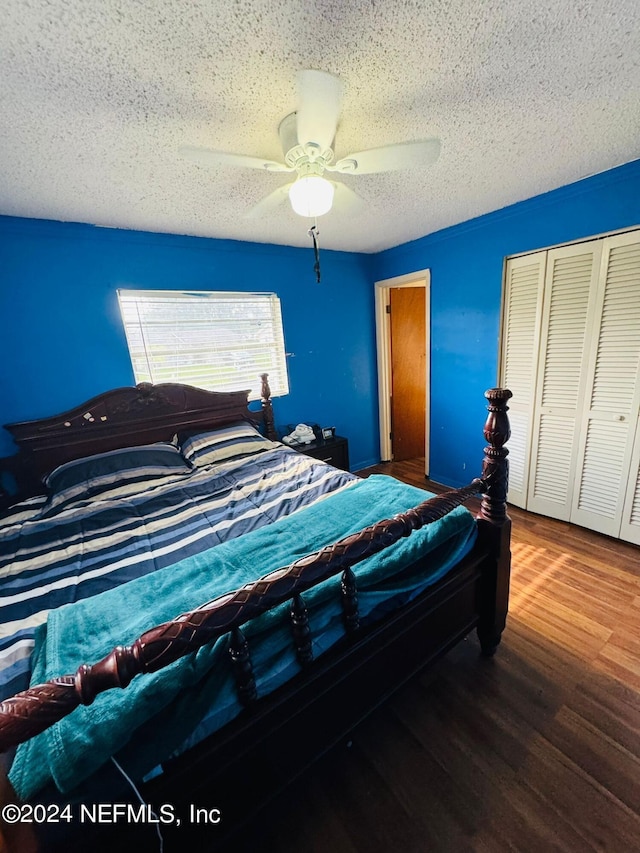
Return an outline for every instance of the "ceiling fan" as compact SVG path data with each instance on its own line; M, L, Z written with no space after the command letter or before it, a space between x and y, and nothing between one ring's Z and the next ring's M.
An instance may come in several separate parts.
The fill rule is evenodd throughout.
M295 180L278 188L261 200L250 212L251 217L260 216L274 209L288 196L294 211L303 217L320 217L330 210L334 202L343 210L353 211L364 203L360 197L342 182L327 179L325 173L359 175L429 166L438 159L441 144L436 138L394 144L353 153L334 162L334 141L341 109L342 81L326 71L304 70L297 73L298 109L284 118L279 125L279 134L284 157L284 162L204 148L187 146L180 149L181 155L199 164L207 166L219 164L260 169L270 172L296 172Z

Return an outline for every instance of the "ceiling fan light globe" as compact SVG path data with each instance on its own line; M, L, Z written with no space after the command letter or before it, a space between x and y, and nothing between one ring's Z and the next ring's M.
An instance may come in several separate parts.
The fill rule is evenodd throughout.
M298 178L289 189L289 198L294 212L303 217L316 217L327 213L331 208L333 203L334 187L332 183L325 178L315 175L311 175Z

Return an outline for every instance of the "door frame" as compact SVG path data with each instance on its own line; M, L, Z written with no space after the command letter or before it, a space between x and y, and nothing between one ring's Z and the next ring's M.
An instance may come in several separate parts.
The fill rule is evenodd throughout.
M429 474L430 417L430 269L425 269L375 282L376 345L377 351L380 443L380 455L382 461L392 461L391 422L391 338L390 319L386 308L390 303L390 289L401 287L423 287L425 291L425 354L425 476Z

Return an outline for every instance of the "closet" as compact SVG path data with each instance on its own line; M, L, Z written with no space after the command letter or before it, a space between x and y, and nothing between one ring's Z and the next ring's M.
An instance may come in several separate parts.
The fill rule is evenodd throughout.
M500 383L512 389L509 502L547 516L569 521L640 545L640 230L511 258L506 261L500 363Z

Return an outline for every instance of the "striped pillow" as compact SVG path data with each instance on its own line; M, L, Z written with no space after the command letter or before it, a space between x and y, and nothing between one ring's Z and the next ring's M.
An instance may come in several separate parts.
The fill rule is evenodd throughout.
M45 504L47 499L45 495L39 495L20 502L13 505L0 514L0 527L8 526L21 523L38 518L42 509Z
M263 437L252 425L245 422L239 422L226 427L181 438L181 450L184 457L195 466L202 466L264 451L273 449L281 446L278 442L274 442Z
M193 469L174 445L166 443L153 444L119 449L71 461L60 465L43 480L50 494L41 517L57 512L71 504L100 496L104 498L112 491L111 497L118 497L120 488L127 486L127 494L136 491L135 484L142 484L147 480L181 473L188 474Z

